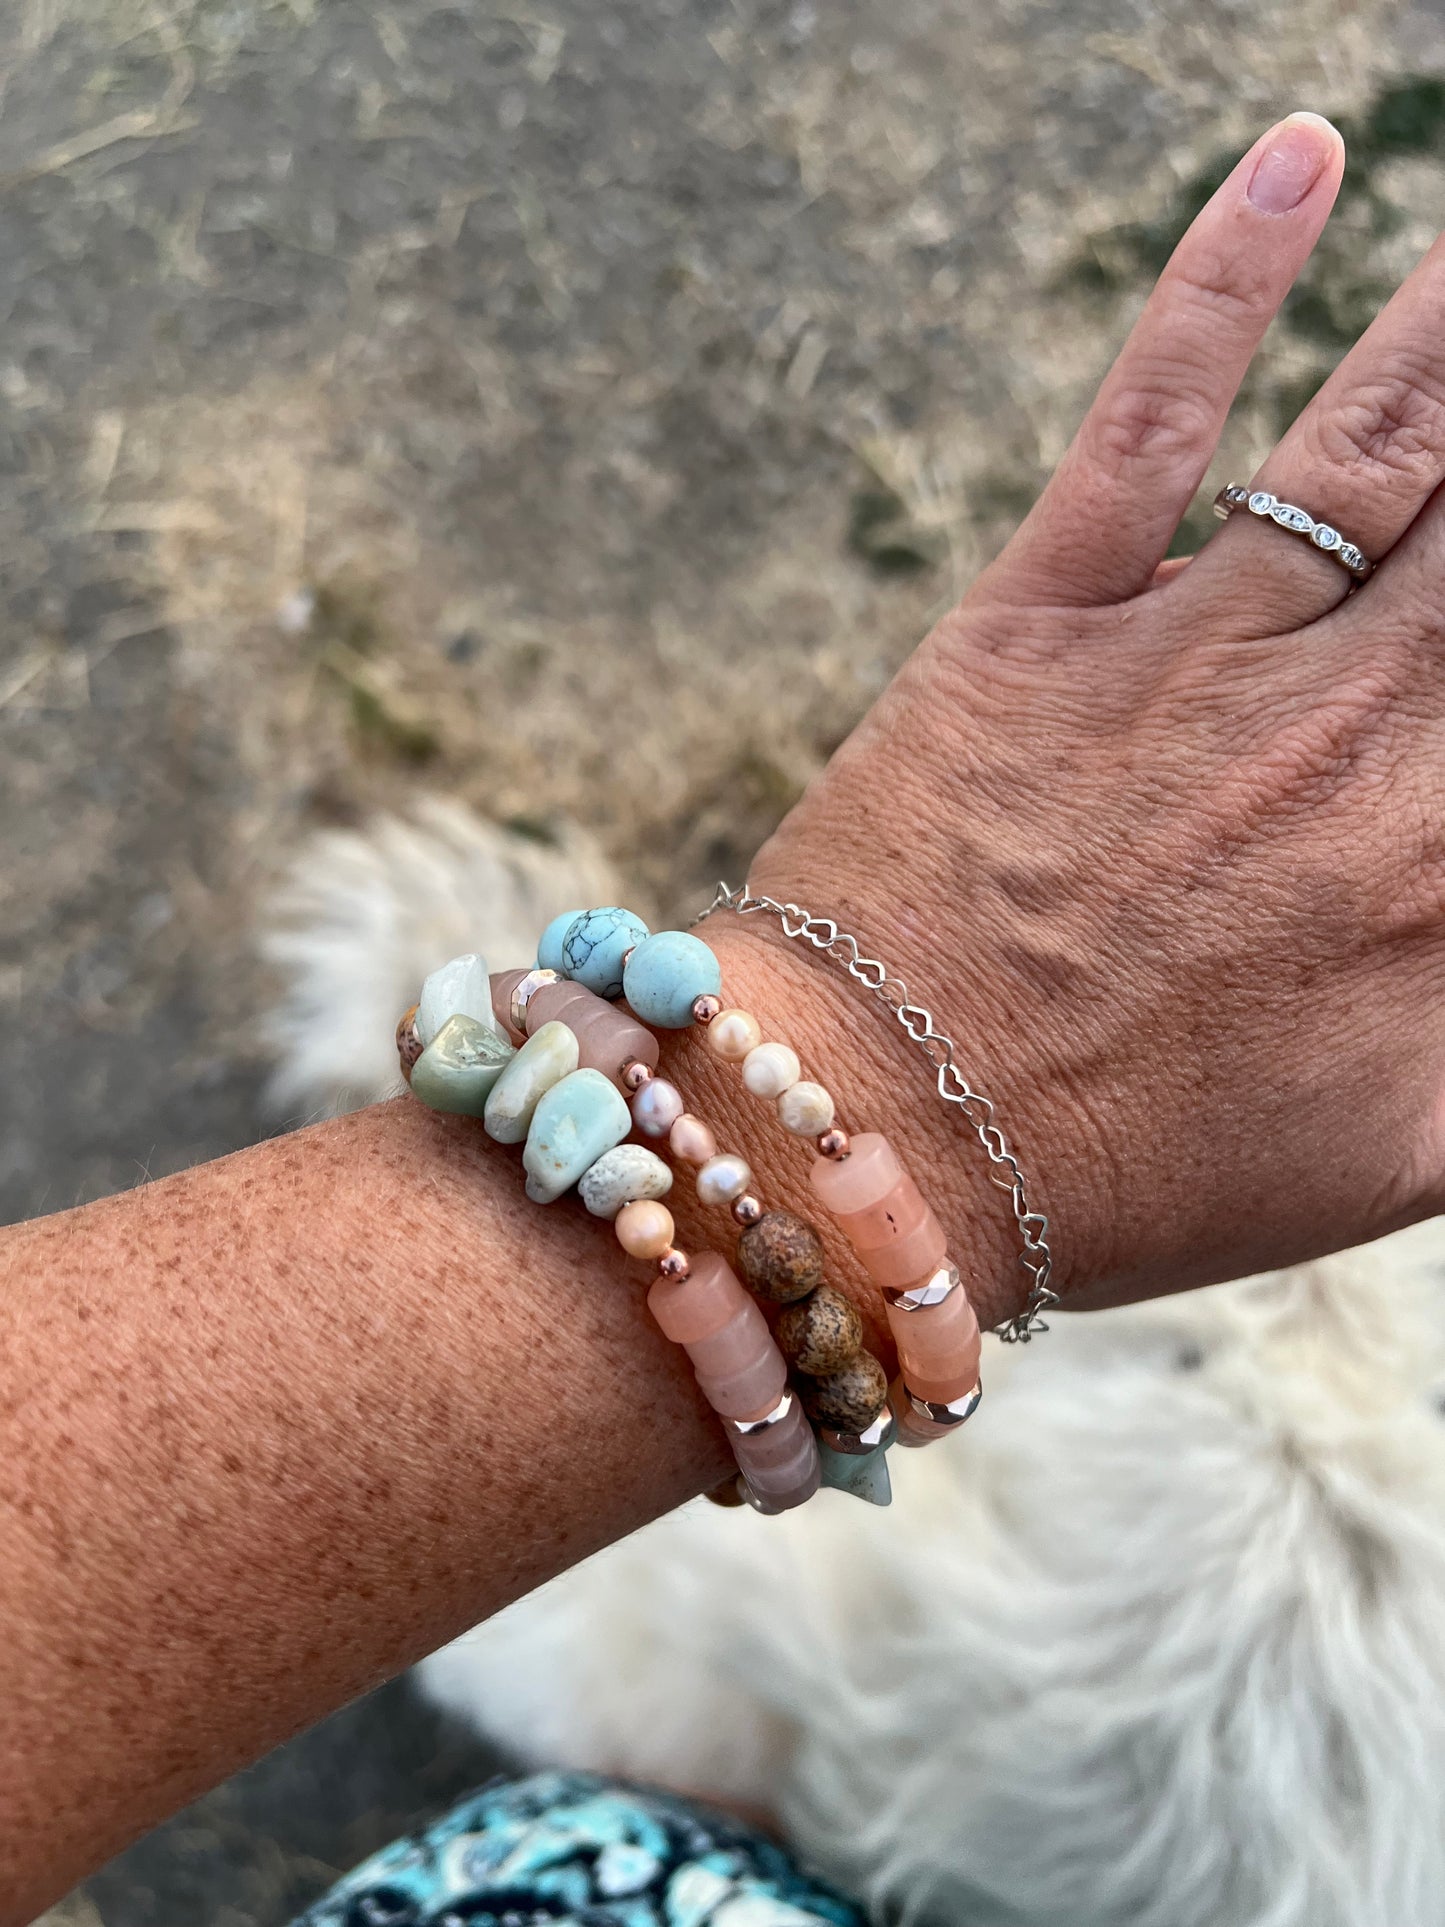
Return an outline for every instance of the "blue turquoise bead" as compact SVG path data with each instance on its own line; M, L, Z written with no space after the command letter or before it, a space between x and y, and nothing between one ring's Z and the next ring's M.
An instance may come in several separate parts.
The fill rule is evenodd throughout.
M550 969L562 974L564 969L562 955L563 941L570 926L580 918L588 914L583 910L572 910L560 914L549 922L539 940L537 951L537 968Z
M670 931L650 936L636 947L624 970L623 987L627 1003L642 1022L658 1029L683 1029L693 1022L692 1007L698 996L721 992L721 967L715 955L704 941L686 932Z
M618 907L604 907L579 914L565 932L561 948L562 974L604 999L618 999L623 991L623 957L650 935L646 924L632 912Z
M611 1080L596 1070L583 1068L566 1075L542 1095L533 1114L523 1154L527 1196L537 1203L549 1203L571 1188L600 1157L628 1136L632 1121L628 1105Z
M881 1446L866 1455L850 1455L837 1452L819 1441L822 1486L839 1490L877 1506L889 1506L892 1497L891 1479L887 1464L886 1448Z

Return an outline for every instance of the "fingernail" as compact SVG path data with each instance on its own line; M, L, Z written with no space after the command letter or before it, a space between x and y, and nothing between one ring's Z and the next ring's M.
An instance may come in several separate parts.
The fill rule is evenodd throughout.
M1329 121L1313 113L1300 113L1290 116L1274 130L1257 161L1247 189L1248 200L1260 211L1273 215L1284 214L1299 205L1327 167L1341 139Z

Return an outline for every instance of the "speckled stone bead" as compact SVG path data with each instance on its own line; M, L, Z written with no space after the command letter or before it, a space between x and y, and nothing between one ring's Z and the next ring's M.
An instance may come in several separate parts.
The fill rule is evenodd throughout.
M544 1022L561 1021L573 1031L579 1046L580 1067L599 1071L622 1090L622 1074L628 1062L641 1061L653 1069L659 1061L660 1047L657 1037L631 1016L578 983L564 980L538 990L527 1005L526 1018L529 1031L535 1032Z
M581 912L565 930L561 945L561 973L605 999L617 999L623 992L623 958L650 935L647 925L630 911L619 907L607 907Z
M886 1451L880 1448L862 1455L846 1454L833 1450L820 1440L819 1452L822 1487L843 1492L877 1506L891 1505L892 1493Z
M661 1029L683 1029L693 1022L692 1004L700 996L721 991L721 965L712 950L700 939L686 932L670 931L649 936L635 948L624 970L623 987L627 1003L643 1023Z
M782 1309L774 1328L775 1338L788 1361L800 1371L816 1376L829 1374L845 1367L862 1348L863 1332L861 1316L848 1298L825 1284L803 1299Z
M631 1124L630 1111L615 1085L595 1069L580 1068L551 1087L537 1103L522 1160L528 1175L525 1193L535 1202L547 1204L563 1194L606 1152L628 1135Z
M842 1369L827 1375L804 1380L800 1389L809 1414L818 1424L839 1430L861 1432L877 1415L887 1398L888 1382L882 1366L869 1353L861 1352Z
M482 1024L463 1014L449 1018L413 1065L410 1082L413 1095L436 1111L456 1115L481 1116L492 1089L515 1054L512 1047L490 1024Z
M597 1160L583 1175L577 1188L583 1203L592 1215L612 1221L625 1204L633 1201L662 1199L670 1192L674 1181L671 1167L643 1145L620 1143Z
M578 919L586 914L583 909L562 912L548 923L539 940L537 951L537 967L563 973L563 943L568 930Z
M537 1105L546 1091L579 1067L578 1041L565 1024L554 1022L542 1025L517 1052L503 1070L487 1100L483 1115L486 1132L497 1142L511 1144L525 1142Z
M478 954L470 953L453 959L428 975L423 985L417 1009L416 1028L424 1048L432 1043L448 1019L455 1015L464 1015L489 1028L494 1027L489 978L485 960Z
M788 1211L778 1210L769 1212L742 1233L737 1246L740 1269L750 1288L761 1298L785 1305L806 1297L824 1281L824 1252L814 1227Z
M424 1047L417 1032L415 1021L418 1007L414 1005L399 1020L395 1035L399 1064L403 1077L409 1082L412 1069L420 1056Z

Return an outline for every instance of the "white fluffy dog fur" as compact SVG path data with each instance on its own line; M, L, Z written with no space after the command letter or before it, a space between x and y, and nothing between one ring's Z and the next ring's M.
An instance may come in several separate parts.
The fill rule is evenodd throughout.
M774 1813L797 1848L887 1916L912 1915L975 1927L1442 1927L1445 1887L1445 1234L1429 1226L1324 1262L1136 1309L1056 1319L1048 1338L1012 1353L989 1341L984 1405L964 1436L929 1451L893 1454L895 1504L879 1511L832 1493L779 1520L691 1505L558 1580L424 1663L424 1690L527 1758L619 1772ZM278 1100L321 1111L394 1088L391 1027L427 968L468 947L510 964L555 910L618 895L584 845L548 852L437 805L417 824L330 835L304 852L265 946L287 981L274 1035L287 1043Z

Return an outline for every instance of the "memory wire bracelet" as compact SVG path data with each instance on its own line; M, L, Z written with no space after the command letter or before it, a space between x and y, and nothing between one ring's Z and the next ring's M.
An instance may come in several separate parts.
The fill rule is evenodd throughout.
M763 1041L759 1022L747 1011L720 1009L721 968L711 948L686 932L653 933L628 911L611 908L566 914L544 932L535 969L490 977L481 957L461 957L433 972L396 1031L401 1066L416 1095L437 1110L481 1117L499 1143L524 1142L529 1197L546 1204L575 1184L589 1210L611 1218L624 1251L658 1264L648 1303L663 1331L690 1354L703 1393L725 1423L742 1474L736 1495L771 1513L802 1503L823 1483L885 1505L890 1493L883 1455L892 1443L927 1444L964 1421L978 1404L978 1327L935 1219L881 1137L848 1138L833 1122L833 1100L824 1088L801 1078L799 1060L787 1045ZM771 1100L790 1135L815 1138L814 1187L884 1294L902 1368L891 1396L881 1367L861 1343L861 1322L850 1300L822 1283L822 1245L812 1227L789 1212L765 1212L750 1191L751 1171L737 1154L721 1153L704 1121L687 1112L677 1087L654 1075L660 1046L637 1013L665 1031L702 1024L715 1055L740 1064L747 1089ZM740 1226L739 1266L756 1294L784 1307L776 1321L783 1352L727 1262L711 1251L692 1259L672 1246L673 1220L662 1203L673 1175L645 1146L621 1142L633 1125L655 1139L665 1133L679 1161L696 1165L701 1201L728 1205ZM799 1373L804 1403L820 1430L816 1444L787 1382L787 1362ZM633 1010L616 1007L625 988Z
M841 929L834 919L815 916L800 906L719 881L710 904L695 921L694 928L724 909L742 917L765 914L777 919L786 938L805 942L840 966L886 1008L931 1064L939 1098L962 1111L990 1162L990 1182L1008 1192L1021 1246L1018 1262L1030 1281L1027 1299L1020 1312L992 1329L1003 1343L1027 1343L1050 1330L1045 1314L1061 1301L1052 1284L1054 1261L1048 1238L1048 1218L1030 1205L1024 1172L998 1123L993 1101L972 1086L958 1065L954 1040L937 1028L930 1010L911 1001L905 981L891 974L881 962L865 955L857 938Z
M757 1295L786 1304L775 1331L801 1380L803 1402L818 1428L828 1484L830 1456L866 1458L877 1465L893 1441L916 1447L942 1438L970 1418L980 1402L979 1329L958 1267L950 1261L942 1228L886 1139L876 1134L852 1139L836 1125L834 1099L822 1085L802 1078L798 1056L784 1044L764 1040L758 1020L748 1010L722 1008L722 966L711 948L689 932L652 933L632 912L612 907L557 917L538 945L539 976L554 971L611 1000L620 996L642 1021L666 1032L702 1026L713 1054L740 1065L746 1087L772 1103L787 1134L813 1143L812 1188L882 1295L901 1364L893 1397L881 1366L861 1342L861 1322L842 1295L815 1289L821 1272L789 1292L777 1288L780 1277L791 1285L801 1243L822 1254L814 1228L788 1212L772 1212L744 1229L737 1248L740 1266ZM646 1084L632 1100L643 1129L658 1093ZM866 1489L861 1465L846 1488L883 1503L887 1495ZM814 1348L832 1349L841 1338L850 1357L815 1359ZM697 1176L702 1187L716 1159L704 1163Z

